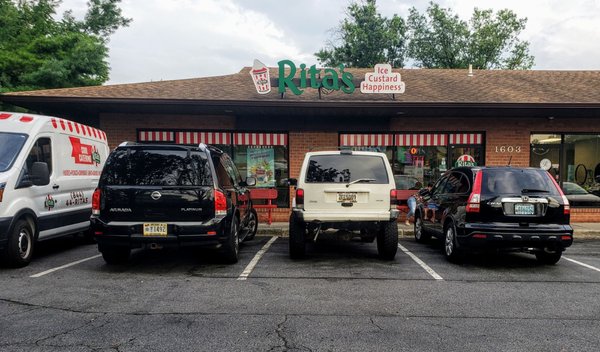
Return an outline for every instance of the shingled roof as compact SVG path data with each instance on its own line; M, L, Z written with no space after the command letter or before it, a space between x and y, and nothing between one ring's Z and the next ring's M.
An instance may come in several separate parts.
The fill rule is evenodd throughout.
M397 69L406 85L406 93L394 95L395 101L403 103L486 104L580 104L600 106L600 71L548 71L530 70L526 71L492 70L475 70L471 77L466 70L434 69ZM14 98L26 99L26 97L76 99L165 100L262 102L275 101L280 102L291 101L320 103L318 102L391 102L391 94L363 94L358 87L353 94L346 94L340 91L335 91L319 96L318 90L307 88L302 95L295 95L288 91L282 98L275 85L269 94L261 95L256 92L249 72L250 68L246 67L237 73L231 75L139 83L5 93L0 99L7 100ZM374 69L345 69L353 75L355 81L364 79L365 74ZM278 77L278 68L270 68L271 79Z

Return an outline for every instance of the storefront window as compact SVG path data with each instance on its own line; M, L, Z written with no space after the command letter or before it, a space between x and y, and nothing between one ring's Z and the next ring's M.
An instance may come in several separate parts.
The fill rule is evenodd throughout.
M396 148L395 154L396 156L396 161L394 165L394 170L395 174L412 176L416 178L425 186L430 183L434 183L440 176L444 172L448 169L446 158L447 154L447 146L401 146Z
M600 207L600 185L600 135L592 134L531 134L530 166L548 170L559 182L572 207Z
M256 188L275 188L278 192L278 197L276 201L277 206L281 208L289 208L289 186L285 183L289 177L288 158L287 134L275 133L234 133L233 142L233 160L243 177L253 176L257 181Z

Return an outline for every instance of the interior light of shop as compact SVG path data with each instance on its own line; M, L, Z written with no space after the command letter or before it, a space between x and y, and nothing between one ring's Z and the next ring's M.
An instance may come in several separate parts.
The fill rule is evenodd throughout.
M550 136L549 138L543 139L539 141L539 144L544 144L560 142L561 141L561 137L554 136Z

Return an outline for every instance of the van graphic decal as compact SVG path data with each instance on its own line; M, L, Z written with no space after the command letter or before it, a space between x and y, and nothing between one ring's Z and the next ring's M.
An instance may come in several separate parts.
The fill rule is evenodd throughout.
M44 204L44 208L46 208L50 211L51 209L55 207L56 203L56 202L52 197L50 194L48 194L45 200Z
M73 157L76 164L80 164L93 165L98 166L101 162L100 155L96 147L88 144L83 144L80 139L76 137L71 136L69 137L72 147L72 151L71 156Z

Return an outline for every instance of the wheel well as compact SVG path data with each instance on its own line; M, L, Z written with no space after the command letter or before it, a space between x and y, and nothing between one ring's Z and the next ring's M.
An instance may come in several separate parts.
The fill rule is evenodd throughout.
M10 231L12 231L17 222L21 220L25 220L30 226L32 230L34 235L34 239L37 240L39 236L39 233L37 223L37 218L33 212L28 209L24 209L16 215L10 227Z

